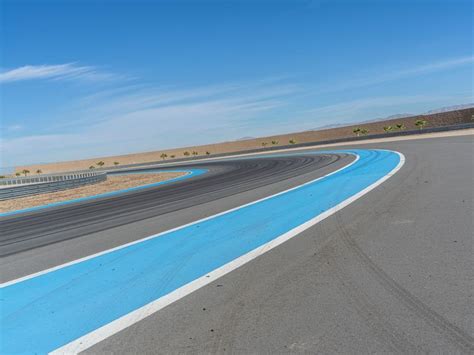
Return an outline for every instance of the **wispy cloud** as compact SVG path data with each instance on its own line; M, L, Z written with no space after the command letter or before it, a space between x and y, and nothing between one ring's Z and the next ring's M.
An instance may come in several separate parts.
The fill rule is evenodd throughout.
M474 56L469 56L465 57L457 58L447 60L424 64L420 66L416 66L411 68L389 71L387 73L379 75L378 77L369 78L360 80L359 84L365 85L374 84L395 80L407 77L415 76L433 72L445 70L473 63L474 61ZM355 83L357 84L357 80Z
M0 72L0 83L6 83L19 81L45 79L54 80L87 80L91 81L106 80L119 77L119 76L111 73L101 72L98 68L91 66L81 66L74 63L65 63L67 64L49 65L28 65L5 71Z
M269 110L284 105L290 97L302 91L299 85L284 83L276 79L272 80L245 82L235 82L189 88L131 85L113 89L103 90L79 99L71 106L67 107L67 112L59 113L59 117L70 117L67 121L62 120L60 124L50 128L62 128L82 126L110 120L115 120L129 114L136 114L148 112L157 112L162 113L165 109L178 108L184 111L202 105L216 105L215 112L210 112L210 116L217 112L218 108L224 106L228 108L233 107L234 111L241 110L243 120L250 111ZM227 116L221 119L225 122Z
M298 92L298 86L277 82L232 83L199 87L192 89L148 88L131 86L127 89L105 91L79 100L68 115L68 119L55 127L50 127L43 133L19 137L3 138L3 148L6 165L13 165L37 161L50 161L81 158L91 156L121 154L222 141L246 136L250 130L255 135L255 122L265 117L270 117L280 108L287 105L291 96Z
M12 124L14 125L10 125L6 127L6 130L10 132L14 132L19 131L23 129L23 126L19 124Z
M273 78L248 82L236 82L183 88L146 84L136 81L107 86L107 90L92 90L93 94L79 98L62 110L48 115L48 125L42 125L30 130L26 124L21 130L7 129L1 143L6 166L41 161L52 161L76 159L92 156L112 155L231 140L246 136L268 135L313 128L329 123L343 123L413 110L413 114L430 107L472 100L469 94L451 97L411 95L401 96L365 97L357 89L359 98L336 102L336 98L328 102L326 98L320 99L320 92L336 92L351 88L370 85L452 68L473 63L474 57L463 57L400 70L392 70L380 75L370 75L318 90L308 84L304 86L293 82L287 78ZM0 83L36 79L61 80L96 80L107 75L95 68L71 63L61 65L39 66L27 66L0 73ZM320 107L314 107L320 101Z
M326 124L331 122L344 123L352 122L359 119L376 118L378 114L383 117L396 113L406 113L403 107L413 107L417 105L435 104L440 105L444 103L461 102L465 102L471 99L470 95L462 96L421 95L413 95L409 96L390 96L368 97L358 99L339 102L333 104L321 106L307 111L304 113L317 118ZM420 113L418 112L409 112L412 113Z
M474 56L463 56L465 57L452 58L435 62L427 63L409 68L387 68L382 72L373 73L367 74L362 77L349 78L342 82L320 88L315 91L323 93L335 92L385 83L406 78L418 76L430 73L452 69L474 63Z
M443 70L474 63L474 56L464 56L466 57L452 58L447 60L434 62L433 63L429 63L409 69L399 71L395 73L397 76L414 75L422 74L432 72Z

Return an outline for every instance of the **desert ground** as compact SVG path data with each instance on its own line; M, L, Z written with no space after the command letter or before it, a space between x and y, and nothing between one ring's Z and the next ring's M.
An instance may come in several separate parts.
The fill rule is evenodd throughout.
M113 166L115 161L121 165L163 161L162 154L166 154L166 159L186 158L185 152L189 153L189 157L193 157L192 152L197 152L198 156L206 155L208 151L211 156L215 154L235 152L243 152L267 146L289 145L290 139L297 143L317 142L326 140L353 137L355 128L366 129L369 135L384 133L384 127L389 126L394 127L398 124L403 124L405 129L410 130L417 129L415 123L418 119L427 121L425 128L444 126L448 125L473 122L474 108L465 109L428 115L413 116L404 118L357 124L341 127L292 133L251 139L180 148L108 157L97 157L89 159L17 167L16 171L21 171L26 168L31 171L41 169L43 173L51 173L84 170L100 161L105 163L104 167Z
M129 174L108 176L107 181L101 182L96 184L84 186L67 190L30 196L4 201L0 201L0 213L23 209L37 206L69 200L130 188L159 182L175 178L184 175L184 172L165 172L161 173Z

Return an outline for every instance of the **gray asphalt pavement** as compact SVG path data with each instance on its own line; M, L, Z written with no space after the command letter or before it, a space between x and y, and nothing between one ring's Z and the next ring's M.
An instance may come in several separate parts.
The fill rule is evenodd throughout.
M90 353L392 353L400 352L474 353L473 296L473 136L463 136L360 145L359 148L380 148L398 150L406 156L405 166L393 177L357 201L294 238L229 274L89 349ZM327 156L327 160L309 163L297 173L291 168L274 175L269 167L267 179L257 174L227 186L225 193L213 192L197 195L173 209L155 209L153 215L79 233L70 238L62 237L70 232L60 223L50 228L60 228L57 239L46 245L38 238L36 243L7 253L0 263L3 281L46 268L195 220L283 190L327 173L347 163L350 157ZM233 169L217 161L211 176L219 176ZM24 221L24 235L36 230ZM83 221L73 228L82 228Z
M45 209L20 215L12 215L0 219L0 228L2 232L0 239L0 256L5 256L70 239L88 235L97 231L105 230L181 210L185 208L222 198L301 175L331 165L331 168L342 166L349 158L342 159L344 155L322 155L320 156L301 156L241 159L232 161L226 160L213 162L179 165L179 169L194 168L206 168L209 172L199 177L146 189L94 200L84 201L76 204Z

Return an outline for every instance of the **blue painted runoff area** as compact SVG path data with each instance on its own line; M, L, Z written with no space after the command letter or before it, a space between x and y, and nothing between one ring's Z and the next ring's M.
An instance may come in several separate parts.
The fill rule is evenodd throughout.
M1 213L0 212L0 217L3 217L23 213L35 211L42 209L60 206L75 203L101 198L114 196L129 192L145 189L183 180L201 175L207 172L207 169L197 169L175 170L150 169L145 171L137 172L129 172L121 174L120 175L154 173L166 173L170 172L173 173L177 172L182 173L184 172L188 174L167 180L135 187L114 191L89 196L75 199L48 204L33 207L24 209ZM115 173L112 175L119 175Z
M1 331L2 337L0 353L44 353L52 351L133 311L220 267L312 219L342 202L389 174L400 163L400 157L396 152L377 150L346 150L341 152L356 154L361 158L353 164L333 174L298 188L256 203L177 230L88 259L5 287L1 289Z

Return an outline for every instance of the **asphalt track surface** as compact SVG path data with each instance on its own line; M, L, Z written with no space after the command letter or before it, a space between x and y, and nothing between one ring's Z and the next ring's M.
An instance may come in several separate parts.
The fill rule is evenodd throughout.
M207 163L183 165L178 166L183 170L196 168L207 169L208 173L200 177L139 191L62 207L47 209L22 216L7 217L0 220L2 235L0 242L0 255L5 256L46 245L86 235L100 231L181 210L186 208L233 195L237 193L250 190L330 166L332 168L340 167L352 159L341 155L318 155L316 156L294 156L270 158L255 158Z
M111 352L118 353L172 353L339 352L457 352L468 353L473 351L472 257L473 143L472 136L418 140L359 146L363 148L380 148L398 150L406 156L406 163L402 170L367 195L289 241L225 276L89 349L91 353ZM6 281L190 222L286 189L323 175L348 163L352 156L325 155L319 158L296 155L290 158L246 159L230 162L199 163L210 172L192 181L183 182L136 194L1 219L2 281Z

